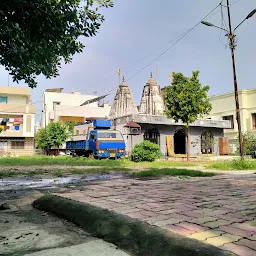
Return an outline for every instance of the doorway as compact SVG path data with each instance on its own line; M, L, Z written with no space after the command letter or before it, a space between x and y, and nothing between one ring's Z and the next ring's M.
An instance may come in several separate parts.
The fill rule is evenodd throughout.
M201 136L201 153L204 154L212 154L213 152L215 141L215 140L211 131L207 131L209 132L204 132Z
M186 135L185 131L181 129L182 130L179 130L175 133L174 138L174 153L177 154L186 154Z

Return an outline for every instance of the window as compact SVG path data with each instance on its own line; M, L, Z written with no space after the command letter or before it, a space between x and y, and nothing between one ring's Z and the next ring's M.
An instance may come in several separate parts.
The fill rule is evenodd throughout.
M7 145L8 145L7 141L0 141L0 151L7 151Z
M255 130L256 130L256 113L253 113L252 116L252 129Z
M122 136L120 132L116 131L103 131L105 132L99 131L98 134L98 138L103 138L107 139L112 138L122 139Z
M56 110L56 106L61 104L59 103L61 102L53 102L53 110Z
M231 123L231 129L234 129L234 122L233 115L229 115L231 116L223 116L222 119L225 120L232 122Z
M11 141L11 149L24 149L25 145L25 141Z
M7 99L9 99L5 96L0 96L0 103L7 103Z

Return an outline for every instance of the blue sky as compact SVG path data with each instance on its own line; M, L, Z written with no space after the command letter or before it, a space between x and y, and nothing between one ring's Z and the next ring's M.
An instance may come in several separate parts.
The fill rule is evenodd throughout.
M38 87L32 90L33 102L40 101L44 90L48 88L64 87L66 92L74 90L87 94L92 94L96 91L99 96L118 86L117 70L120 66L125 78L129 78L144 67L168 47L155 51L161 47L195 25L203 17L219 4L220 0L114 0L115 7L104 10L105 21L96 37L82 39L86 46L83 53L76 55L72 64L63 65L59 78L48 80L41 76L37 79ZM210 95L233 91L233 80L230 49L226 46L227 42L224 34L220 35L220 31L214 28L199 25L181 41L148 67L127 82L131 89L137 104L139 104L143 87L148 79L151 71L159 84L163 87L168 84L168 73L175 72L181 72L189 76L193 70L200 70L200 80L205 85L210 85ZM256 25L256 15L248 20L237 30L238 45L236 53L238 84L240 89L256 88L256 83L254 78L256 67L254 60L256 60L256 53L255 49L256 39L255 29ZM255 0L230 0L233 27L246 17L249 12L256 8ZM8 74L0 65L0 85L8 85ZM221 25L221 16L219 12L206 20L217 25ZM42 103L37 103L37 121L39 118ZM106 99L111 105L115 90L113 90L111 95ZM156 79L156 69L158 65L158 75ZM18 86L26 86L22 81ZM13 83L10 78L10 85L18 85ZM224 14L227 18L225 7ZM142 61L137 61L146 56Z

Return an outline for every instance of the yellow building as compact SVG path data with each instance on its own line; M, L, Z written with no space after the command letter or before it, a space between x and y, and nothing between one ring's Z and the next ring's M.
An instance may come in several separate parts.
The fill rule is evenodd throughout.
M11 156L34 155L34 136L35 114L35 106L30 103L30 99L31 95L28 88L0 86L0 152L0 156Z
M236 118L236 108L235 103L234 92L230 93L222 94L211 97L210 99L212 106L212 110L210 115L206 117L215 120L230 120L232 129L225 129L224 131L225 137L228 137L229 141L229 145L230 153L234 153L236 150L238 138L238 130ZM239 90L239 98L241 118L241 125L242 133L251 132L256 133L256 89L249 90Z

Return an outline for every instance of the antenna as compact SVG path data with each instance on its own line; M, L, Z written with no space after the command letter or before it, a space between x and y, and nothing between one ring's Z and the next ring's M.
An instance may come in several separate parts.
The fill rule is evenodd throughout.
M117 71L119 78L119 86L121 83L121 70L122 69L118 68L118 73Z

